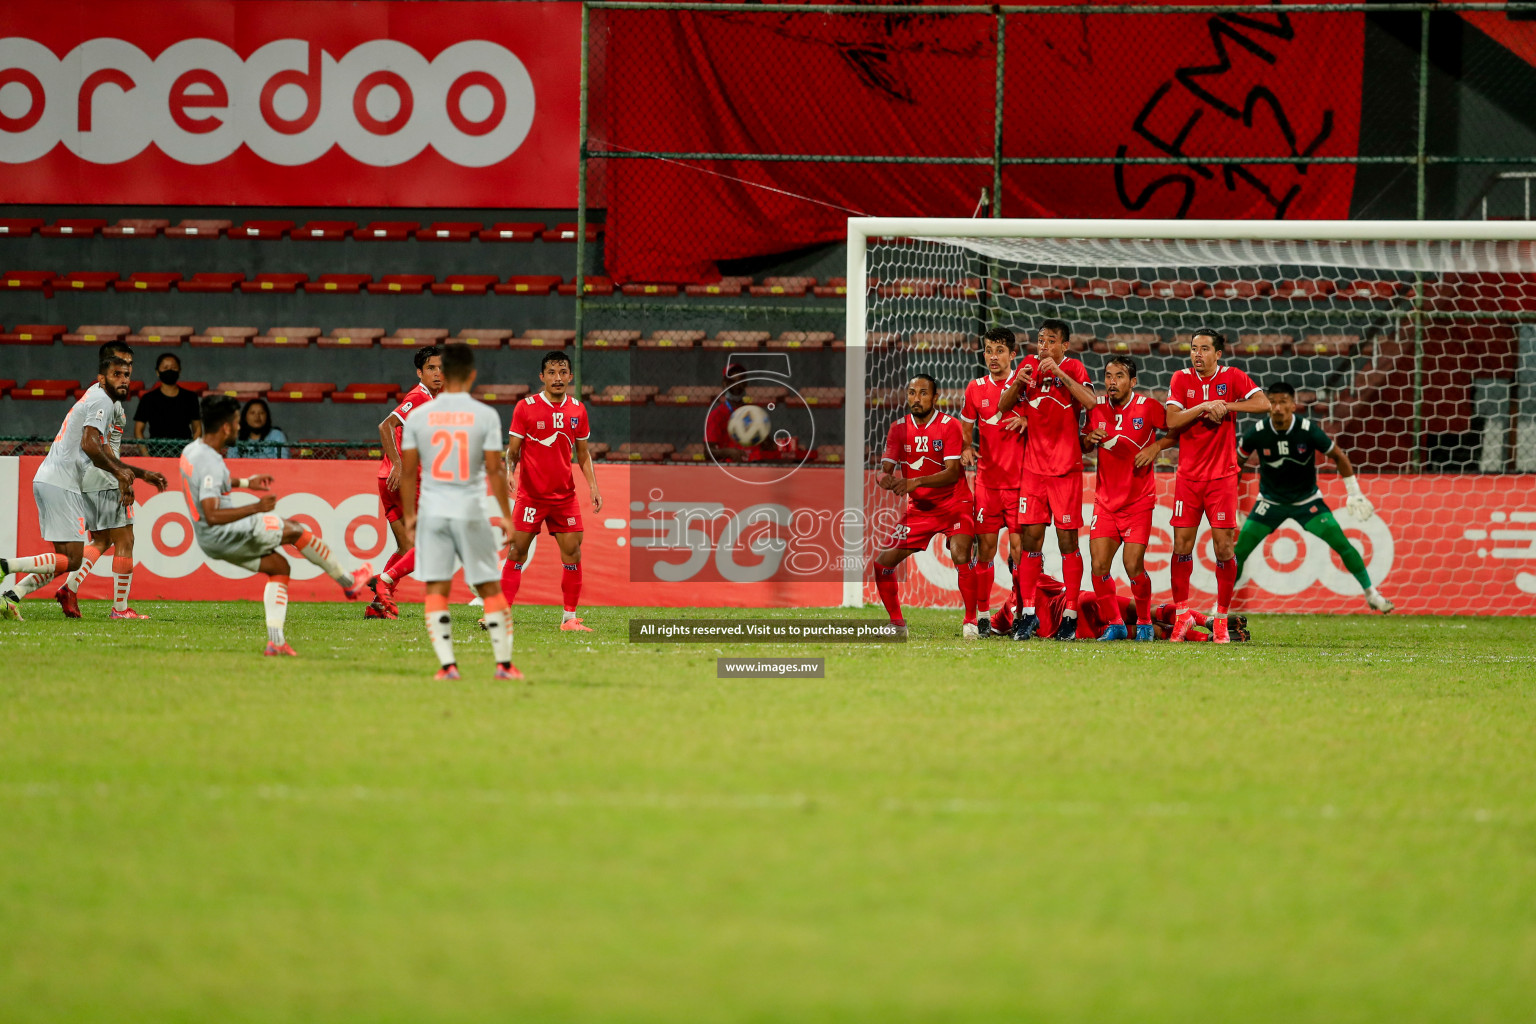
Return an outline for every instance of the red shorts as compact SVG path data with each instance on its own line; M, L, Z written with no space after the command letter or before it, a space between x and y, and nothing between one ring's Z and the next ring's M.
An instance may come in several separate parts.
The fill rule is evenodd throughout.
M1018 512L1019 502L1019 492L1017 488L1005 489L990 488L977 483L974 500L974 516L977 535L995 535L997 531L1006 527L1010 532L1017 532L1019 524Z
M1094 509L1094 518L1090 535L1090 539L1107 538L1119 540L1126 544L1146 545L1149 541L1154 510L1156 506L1155 498L1147 498L1125 508L1111 510L1096 503Z
M971 535L974 528L972 517L972 500L966 499L954 503L945 511L924 511L908 508L900 525L896 526L886 544L886 548L924 550L934 536L942 533L947 539L958 534Z
M536 503L530 496L519 493L513 507L513 526L519 532L538 533L541 523L552 534L561 533L584 532L579 502L575 494L555 502Z
M1057 529L1074 530L1081 528L1082 503L1084 483L1082 471L1056 476L1046 476L1026 470L1022 473L1018 506L1018 523L1025 526L1046 524L1054 521Z
M1211 528L1235 529L1237 525L1238 479L1237 475L1209 480L1191 480L1176 474L1174 493L1174 513L1171 524L1175 527L1198 527L1203 513Z
M403 519L403 508L400 494L398 490L389 490L387 486L387 478L378 478L377 483L378 492L383 505L384 513L387 522L395 522Z

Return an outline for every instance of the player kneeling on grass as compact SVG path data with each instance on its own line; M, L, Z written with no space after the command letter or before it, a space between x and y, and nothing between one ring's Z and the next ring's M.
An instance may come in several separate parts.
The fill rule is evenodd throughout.
M1096 478L1094 516L1090 536L1091 570L1095 601L1101 605L1100 620L1108 625L1095 637L1105 641L1128 639L1127 629L1115 612L1116 590L1111 571L1113 556L1123 543L1123 564L1131 585L1137 610L1134 639L1144 642L1153 639L1151 608L1151 581L1144 568L1144 556L1150 536L1156 499L1154 464L1159 453L1175 442L1158 434L1166 425L1163 405L1135 392L1138 365L1131 356L1115 356L1106 363L1104 374L1106 394L1090 413L1084 445L1099 448Z
M1348 457L1314 420L1296 415L1294 387L1279 381L1267 389L1270 405L1268 422L1244 435L1239 449L1243 463L1253 454L1259 457L1259 500L1243 525L1234 549L1239 579L1247 558L1270 533L1291 519L1328 544L1364 590L1369 608L1386 614L1396 607L1374 587L1359 551L1349 542L1318 489L1316 457L1321 453L1334 463L1349 496L1345 507L1356 520L1364 521L1374 516L1374 508L1363 493Z
M958 419L934 410L937 387L933 378L921 373L910 380L907 391L910 414L891 426L877 484L885 489L908 497L903 518L874 562L875 585L893 624L904 631L906 624L900 607L896 569L904 560L926 548L933 535L942 533L947 537L952 563L962 572L969 571L972 540L972 498L961 468L962 436ZM966 640L979 637L973 586L962 585L961 593L967 603L962 635Z
M295 655L284 634L291 564L279 549L288 544L337 583L349 600L356 600L373 572L367 563L350 575L338 568L327 545L306 528L273 514L277 498L265 493L257 502L236 506L230 496L232 488L267 491L274 478L265 475L232 480L223 456L238 432L240 404L232 396L216 395L203 398L201 405L203 435L186 446L180 457L180 472L197 543L206 556L269 576L263 595L268 640L264 652L266 656Z
M523 679L511 661L513 640L510 609L499 589L498 542L480 507L488 479L500 509L503 529L511 534L512 525L501 446L501 423L494 409L469 396L476 376L471 348L453 342L443 347L442 361L445 388L432 403L408 416L401 436L403 524L407 538L417 549L418 574L426 583L425 617L428 632L441 666L435 679L458 679L448 602L456 556L463 565L466 581L484 601L485 627L490 635L497 679ZM416 491L419 472L420 502Z

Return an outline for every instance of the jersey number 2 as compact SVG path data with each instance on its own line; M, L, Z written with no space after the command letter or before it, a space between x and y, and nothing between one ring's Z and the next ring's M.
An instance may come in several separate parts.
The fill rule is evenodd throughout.
M431 468L431 476L438 481L463 482L468 480L470 474L469 467L468 432L439 430L433 433L430 443L437 453ZM457 475L447 467L448 460L457 454Z

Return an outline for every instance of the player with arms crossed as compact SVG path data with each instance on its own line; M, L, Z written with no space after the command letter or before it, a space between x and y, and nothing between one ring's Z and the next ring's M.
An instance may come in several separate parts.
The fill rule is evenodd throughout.
M1166 425L1165 409L1160 403L1136 392L1137 364L1131 356L1116 356L1107 361L1104 372L1106 394L1090 412L1085 443L1099 448L1096 478L1094 516L1090 535L1091 573L1100 622L1108 624L1097 639L1108 641L1127 639L1127 631L1117 612L1116 588L1111 572L1114 553L1123 546L1122 561L1131 586L1136 612L1136 640L1144 642L1154 638L1151 604L1152 585L1143 563L1157 500L1154 464L1158 455L1174 443L1170 437L1157 437Z
M1235 413L1263 413L1270 409L1269 399L1243 370L1219 363L1226 347L1225 337L1215 328L1198 328L1191 340L1191 367L1177 371L1171 380L1167 408L1168 432L1178 440L1179 460L1175 482L1174 529L1174 557L1171 569L1171 591L1178 614L1170 641L1182 642L1192 622L1188 607L1195 543L1202 515L1208 520L1216 561L1217 596L1212 639L1217 643L1229 643L1227 616L1238 575L1234 549L1237 512L1238 482Z
M1305 530L1323 540L1339 555L1341 562L1362 587L1370 609L1389 614L1395 607L1372 583L1359 551L1349 542L1318 489L1316 456L1323 455L1333 462L1348 494L1346 507L1355 520L1364 521L1374 516L1374 508L1362 491L1350 459L1316 422L1296 414L1294 387L1278 381L1267 388L1270 405L1268 421L1246 434L1241 441L1241 459L1245 464L1250 456L1258 456L1259 499L1242 527L1234 549L1239 580L1248 557L1269 534L1291 519Z
M1078 547L1082 512L1083 482L1080 413L1092 410L1098 402L1085 366L1078 359L1065 357L1071 328L1061 319L1044 319L1037 332L1038 355L1025 357L998 401L1003 413L1023 402L1019 415L1027 425L1019 490L1019 522L1022 532L1023 559L1017 572L1016 591L1021 609L1012 631L1014 640L1030 640L1040 629L1033 600L1042 565L1046 525L1054 520L1069 608L1053 637L1063 641L1075 639L1084 561Z
M1021 476L1024 445L1021 419L1014 417L1004 424L998 401L1013 371L1017 342L1013 331L998 326L983 334L984 357L989 374L968 383L959 419L963 444L961 466L977 468L974 503L977 544L975 573L971 578L978 615L978 634L984 638L994 634L989 605L995 577L995 559L999 530L1006 531L1012 565L1018 566L1023 552L1018 516L1019 482ZM961 575L961 585L965 586L968 577ZM976 446L977 434L981 442L979 454ZM1012 579L1004 589L1012 592ZM1000 621L999 632L1006 628Z
M407 539L419 547L422 576L426 584L425 622L440 667L436 680L459 680L448 603L456 557L464 566L465 580L484 601L485 626L491 637L496 679L523 679L511 660L513 643L510 610L498 587L497 555L499 544L480 506L488 481L501 512L503 530L512 531L501 445L501 421L493 408L469 396L476 376L472 350L463 343L445 344L441 358L445 388L429 407L417 411L406 420L401 442L403 519ZM417 487L420 480L419 519Z
M921 373L911 378L907 390L909 415L891 425L877 485L907 498L902 522L896 526L884 549L874 558L874 575L877 590L894 626L905 632L906 624L899 601L896 568L909 557L926 548L933 535L942 533L947 539L952 563L963 572L969 569L972 544L972 499L961 468L962 439L959 420L935 410L937 386L933 377ZM974 640L980 635L975 620L974 588L962 584L961 593L967 604L962 636Z
M295 656L284 635L291 565L279 547L288 544L337 583L349 600L356 600L373 572L366 563L350 576L336 565L325 542L297 523L272 514L277 500L268 492L252 503L237 506L229 495L234 488L267 491L274 479L266 475L232 480L223 454L238 433L240 405L233 397L212 394L201 399L202 436L184 447L180 460L180 472L197 543L206 556L269 576L262 595L267 629L266 656Z
M565 351L547 353L541 362L542 390L515 405L506 455L508 465L518 470L518 483L512 519L511 552L501 574L501 592L509 604L515 601L530 548L542 523L559 546L562 564L561 587L563 603L561 631L591 631L576 614L582 583L581 546L584 535L580 504L576 496L571 465L573 452L588 485L594 514L601 512L602 504L588 446L590 423L584 405L568 393L572 379L571 362Z
M33 487L42 537L53 544L56 553L25 559L0 559L0 578L10 572L31 572L0 597L5 616L20 620L19 600L58 572L67 570L73 574L55 595L66 617L80 618L77 591L88 570L86 539L91 532L102 533L110 525L125 524L132 505L134 480L143 479L163 491L167 482L161 474L125 464L119 459L113 441L119 442L126 422L120 403L130 395L131 361L115 354L99 359L97 384L93 384L72 407L34 479ZM124 567L120 558L113 569L132 575L131 556ZM114 608L110 618L139 618L136 612L125 614ZM102 479L108 481L105 491L98 484ZM91 562L100 554L91 548Z
M412 411L430 401L443 390L442 348L436 344L419 348L413 357L419 383L407 393L400 403L377 427L384 454L378 470L378 488L385 516L396 541L396 550L379 575L368 581L376 599L365 611L365 618L397 619L399 614L394 594L397 584L415 569L414 551L406 540L402 524L403 510L400 493L403 461L399 445L403 425Z

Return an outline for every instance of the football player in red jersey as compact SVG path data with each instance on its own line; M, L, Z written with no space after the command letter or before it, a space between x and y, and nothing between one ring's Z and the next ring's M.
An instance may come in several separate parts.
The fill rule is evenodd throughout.
M514 603L530 547L542 524L555 539L561 555L563 609L561 631L591 631L576 614L582 583L581 547L584 534L579 501L576 496L571 464L573 452L587 483L594 514L601 511L602 503L588 446L590 423L584 405L568 393L573 378L569 354L553 350L542 357L540 374L543 390L520 401L514 408L506 457L507 466L518 468L510 555L502 570L501 587L508 604Z
M1005 422L998 401L1012 373L1017 344L1014 332L999 326L983 334L984 357L988 374L968 383L960 416L963 444L961 466L977 468L974 496L974 513L977 541L974 598L978 611L979 636L993 635L990 606L999 529L1007 532L1011 564L1017 567L1022 557L1022 540L1018 525L1018 485L1021 474L1024 444L1022 419L1014 416ZM1012 579L1003 589L1012 593ZM979 453L976 444L978 434L981 444Z
M1101 640L1126 640L1128 631L1114 612L1115 584L1110 572L1114 554L1123 545L1122 561L1131 585L1137 611L1135 640L1152 641L1151 581L1143 565L1157 499L1154 466L1157 456L1175 442L1170 438L1157 436L1166 427L1164 405L1135 391L1138 367L1132 356L1114 356L1106 364L1104 374L1106 394L1090 413L1085 443L1099 448L1096 478L1094 516L1090 537L1093 587L1105 630L1096 637Z
M1040 628L1032 598L1041 569L1046 525L1054 520L1070 607L1053 636L1059 640L1074 640L1084 563L1078 545L1083 493L1083 472L1080 416L1098 403L1085 366L1079 360L1065 356L1071 328L1062 320L1046 319L1037 331L1038 355L1025 357L998 401L1003 413L1024 402L1019 415L1027 425L1019 495L1019 517L1023 555L1015 585L1021 609L1012 629L1014 640L1030 640Z
M1235 534L1237 525L1238 471L1235 413L1267 413L1271 403L1261 388L1242 370L1220 364L1226 345L1225 337L1215 328L1199 328L1191 338L1191 367L1177 371L1171 380L1167 408L1167 427L1178 442L1179 462L1175 481L1174 528L1174 558L1171 568L1171 591L1178 615L1170 641L1183 641L1191 623L1188 606L1195 540L1202 515L1209 521L1216 562L1217 600L1212 632L1214 643L1229 643L1227 616L1236 581Z
M368 581L376 599L365 611L365 618L398 619L398 608L393 596L397 583L415 569L415 551L404 529L400 485L403 460L399 446L405 420L414 409L430 401L443 390L445 383L442 368L442 348L435 344L418 349L413 358L419 383L409 391L397 406L377 427L384 454L379 466L377 485L385 516L396 542L396 550L380 573Z
M891 426L883 458L879 486L907 498L903 518L873 562L876 587L893 625L904 631L906 626L898 596L897 567L913 554L925 549L934 534L945 534L952 562L962 574L969 574L973 527L971 495L961 468L962 441L959 420L934 409L938 386L932 377L920 373L911 379L907 388L909 414ZM969 640L977 637L974 599L967 606L962 635ZM975 588L962 581L962 598Z

